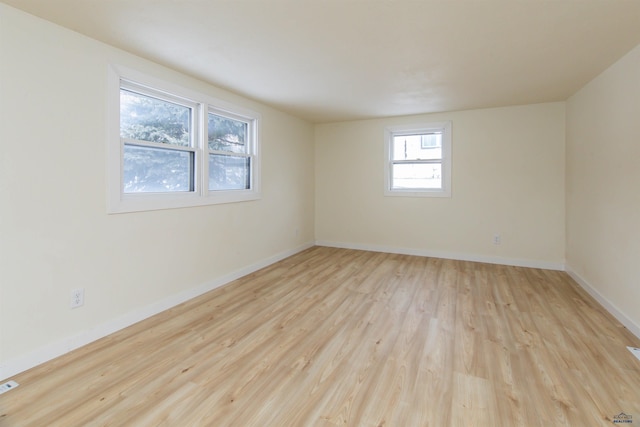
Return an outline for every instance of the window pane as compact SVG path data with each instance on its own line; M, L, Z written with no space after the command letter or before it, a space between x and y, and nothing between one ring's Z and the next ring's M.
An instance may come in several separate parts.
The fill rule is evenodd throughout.
M181 146L190 146L191 108L130 91L125 89L120 89L120 133L122 138L163 143Z
M124 193L165 192L184 192L193 191L193 153L174 150L124 145L124 163L123 167L124 185Z
M210 150L227 151L237 153L247 153L247 147L246 147L248 123L209 113L208 118L208 144Z
M429 160L442 158L442 133L428 133L430 134L408 135L397 135L393 137L392 154L392 160Z
M441 164L423 164L396 164L392 165L392 189L438 189L442 188L441 169Z
M217 155L211 154L209 157L209 191L230 190L242 190L250 188L250 158L237 156Z

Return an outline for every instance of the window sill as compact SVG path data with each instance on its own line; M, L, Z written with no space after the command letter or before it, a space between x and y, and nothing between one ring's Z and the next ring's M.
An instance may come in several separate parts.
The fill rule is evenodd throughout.
M224 192L217 192L208 196L201 196L197 194L136 194L124 195L121 200L110 201L107 213L112 214L127 213L156 210L172 209L194 207L241 202L257 200L261 199L261 194L254 191L247 191L237 192L228 191Z
M437 198L451 198L451 191L435 190L432 191L428 190L413 191L411 190L385 190L384 196L389 197L414 197L430 198L428 197Z

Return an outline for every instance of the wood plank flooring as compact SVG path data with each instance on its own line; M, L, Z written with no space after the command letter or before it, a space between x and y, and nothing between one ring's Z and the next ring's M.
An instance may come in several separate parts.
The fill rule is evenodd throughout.
M613 319L563 272L321 247L317 246L13 378L21 385L0 397L0 426L261 426L436 426L579 426L610 426L621 411L632 416L633 425L640 424L640 363L625 347L640 346L640 341Z

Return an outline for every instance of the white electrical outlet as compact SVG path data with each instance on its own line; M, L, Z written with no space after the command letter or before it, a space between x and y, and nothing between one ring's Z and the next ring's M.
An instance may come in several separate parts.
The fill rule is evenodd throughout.
M84 289L82 288L78 288L71 291L71 303L70 307L72 308L76 308L82 306L84 303Z
M501 235L499 233L495 233L493 237L493 244L496 245L500 245L501 243Z

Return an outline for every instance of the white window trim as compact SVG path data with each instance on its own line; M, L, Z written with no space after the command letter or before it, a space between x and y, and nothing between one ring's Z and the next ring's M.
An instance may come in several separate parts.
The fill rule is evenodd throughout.
M261 166L260 129L261 115L256 112L171 83L122 66L112 64L108 68L107 125L107 213L120 213L199 206L257 200L261 198ZM123 189L123 144L120 137L120 89L122 80L134 83L139 86L150 88L153 92L166 93L174 97L182 98L197 105L193 113L199 115L199 129L194 129L195 137L195 191L187 193L164 193L124 194ZM208 177L209 155L207 139L207 116L209 111L249 122L251 163L251 188L246 190L208 191Z
M451 197L451 189L452 139L451 135L452 131L452 124L450 120L443 122L433 122L417 124L390 126L385 128L384 182L384 195L389 196L412 197L436 197L447 198ZM443 130L442 153L442 188L434 189L412 189L408 190L391 188L392 174L392 139L394 135L406 133L426 133L439 130Z

